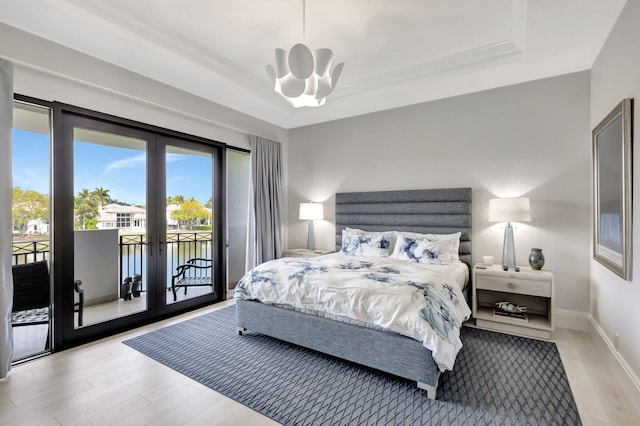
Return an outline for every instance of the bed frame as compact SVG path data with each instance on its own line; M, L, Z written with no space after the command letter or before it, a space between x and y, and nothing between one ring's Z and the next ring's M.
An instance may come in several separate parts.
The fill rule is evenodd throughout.
M423 347L422 342L394 333L367 328L264 304L254 301L236 300L236 322L238 335L250 330L405 378L416 382L418 387L427 391L429 398L435 399L440 372L429 350ZM335 200L336 216L336 250L340 249L343 228L349 227L372 231L394 230L425 233L448 233L461 232L460 259L471 268L471 188L466 188L395 191L338 193ZM468 300L471 285L467 285L464 293Z

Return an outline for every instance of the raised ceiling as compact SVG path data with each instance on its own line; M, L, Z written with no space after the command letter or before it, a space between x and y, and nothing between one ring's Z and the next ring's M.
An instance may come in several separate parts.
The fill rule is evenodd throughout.
M563 74L590 69L626 1L620 0L306 0L306 30L303 38L302 0L0 0L0 21L17 28L282 127L291 128ZM332 48L335 62L347 62L337 87L323 107L295 109L273 92L264 66L274 63L274 48L287 49L301 41L313 48Z

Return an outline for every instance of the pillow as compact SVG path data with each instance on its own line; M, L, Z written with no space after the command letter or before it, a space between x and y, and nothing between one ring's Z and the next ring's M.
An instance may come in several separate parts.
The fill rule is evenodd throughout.
M395 244L397 231L367 231L355 228L345 227L342 232L343 240L345 236L345 231L347 235L363 235L367 237L374 237L383 236L390 242L389 251L389 255L393 250Z
M390 258L406 260L419 263L432 264L438 264L442 265L449 264L454 261L451 254L455 244L455 240L451 239L445 239L434 241L424 237L416 237L403 233L399 233L395 248Z
M362 256L379 257L388 256L390 252L390 241L388 237L381 234L369 236L362 234L343 232L342 246L341 253L353 256Z
M439 241L448 240L452 242L452 245L450 249L451 262L459 262L459 249L461 234L461 232L459 232L448 234L425 234L409 232L402 231L398 233L398 237L401 235L408 236L414 238L425 238L431 241Z

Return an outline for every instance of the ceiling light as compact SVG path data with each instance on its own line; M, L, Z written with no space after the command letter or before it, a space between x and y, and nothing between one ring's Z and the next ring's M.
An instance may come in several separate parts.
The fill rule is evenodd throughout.
M333 55L332 50L324 48L313 51L303 44L299 43L292 47L288 53L284 50L279 48L275 49L275 66L267 65L266 70L275 91L284 97L293 107L297 108L306 106L313 107L324 105L327 96L334 90L344 66L344 62L338 64L331 70ZM303 38L305 31L305 0L303 0Z

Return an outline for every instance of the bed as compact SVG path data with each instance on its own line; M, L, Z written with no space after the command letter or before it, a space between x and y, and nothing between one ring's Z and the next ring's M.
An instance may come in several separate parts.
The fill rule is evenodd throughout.
M239 285L234 294L236 298L236 324L239 335L248 330L276 338L408 379L416 382L418 387L425 390L431 399L435 399L439 377L447 361L438 358L440 350L425 348L425 342L373 325L366 325L358 321L338 320L330 315L317 316L304 309L294 309L275 303L262 303L243 293L243 286ZM471 259L471 188L451 188L398 191L339 193L335 196L336 225L336 251L340 251L343 246L343 234L350 238L352 229L362 230L375 235L391 230L406 233L435 234L440 235L460 233L457 255L466 272L460 288L465 310L468 310L469 274ZM283 273L290 273L284 269L303 264L318 269L327 262L341 262L337 254L309 260L291 259L279 259ZM352 258L356 261L369 261L368 257ZM386 268L389 266L375 263L375 268ZM247 273L256 275L260 270L256 269Z

